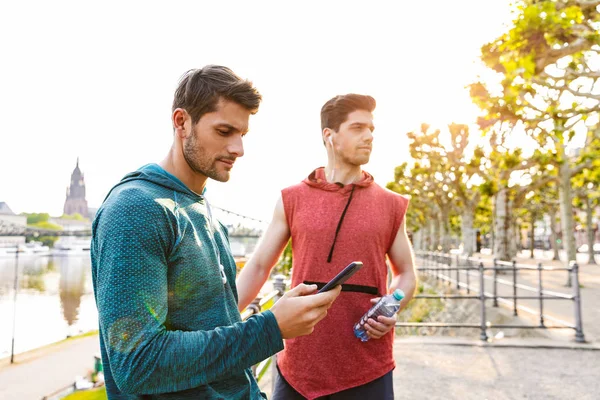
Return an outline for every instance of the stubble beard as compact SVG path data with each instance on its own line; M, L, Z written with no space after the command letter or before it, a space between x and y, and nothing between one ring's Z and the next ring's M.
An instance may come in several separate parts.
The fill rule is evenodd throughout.
M184 143L183 150L183 155L189 167L195 172L217 181L222 182L227 182L231 176L228 171L218 172L216 165L216 158L214 155L210 155L203 146L198 143L195 129L194 129L188 140Z

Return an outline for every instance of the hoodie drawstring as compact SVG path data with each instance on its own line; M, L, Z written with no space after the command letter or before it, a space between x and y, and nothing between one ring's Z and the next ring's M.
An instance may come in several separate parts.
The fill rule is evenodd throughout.
M330 263L331 261L335 245L340 229L346 213L352 199L353 195L356 185L355 186L353 183L351 192L347 203L339 220L335 234L334 240L331 247L328 257L327 262Z

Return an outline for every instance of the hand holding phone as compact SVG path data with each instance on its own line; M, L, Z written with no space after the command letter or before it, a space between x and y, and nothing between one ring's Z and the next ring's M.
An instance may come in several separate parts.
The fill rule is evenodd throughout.
M321 288L318 292L319 293L325 292L332 289L337 286L342 284L345 282L359 270L363 267L363 263L359 261L356 261L351 263L346 267L331 280L327 284Z

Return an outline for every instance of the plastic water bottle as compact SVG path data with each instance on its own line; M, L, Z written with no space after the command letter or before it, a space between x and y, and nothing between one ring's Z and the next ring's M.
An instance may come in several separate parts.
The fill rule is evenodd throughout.
M357 338L364 342L370 339L364 326L368 319L371 318L377 321L377 317L381 315L386 317L390 317L396 313L399 309L401 300L405 297L404 291L397 289L393 293L382 297L372 308L368 310L354 326L354 333Z

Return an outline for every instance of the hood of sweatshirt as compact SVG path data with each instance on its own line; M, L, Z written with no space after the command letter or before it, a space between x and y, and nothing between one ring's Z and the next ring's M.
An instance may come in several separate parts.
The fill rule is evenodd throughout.
M303 180L304 183L312 187L327 191L338 191L344 193L350 191L355 187L359 187L362 188L367 187L373 183L374 179L372 175L365 171L361 171L362 175L360 180L351 184L344 185L338 182L336 183L331 183L327 181L325 174L324 167L319 167L312 172L308 177Z
M179 179L165 170L157 164L154 163L145 165L137 170L127 174L110 190L106 197L107 198L114 189L125 183L136 180L142 180L150 182L197 199L202 200L203 196L192 191Z
M303 182L308 185L317 189L334 192L338 192L342 194L350 193L346 204L340 215L334 237L327 260L327 262L331 262L338 235L342 227L343 221L347 211L351 203L356 188L365 188L373 184L374 180L373 176L365 171L362 171L361 179L354 183L345 185L339 182L333 183L328 182L325 175L324 167L321 167L314 170Z

